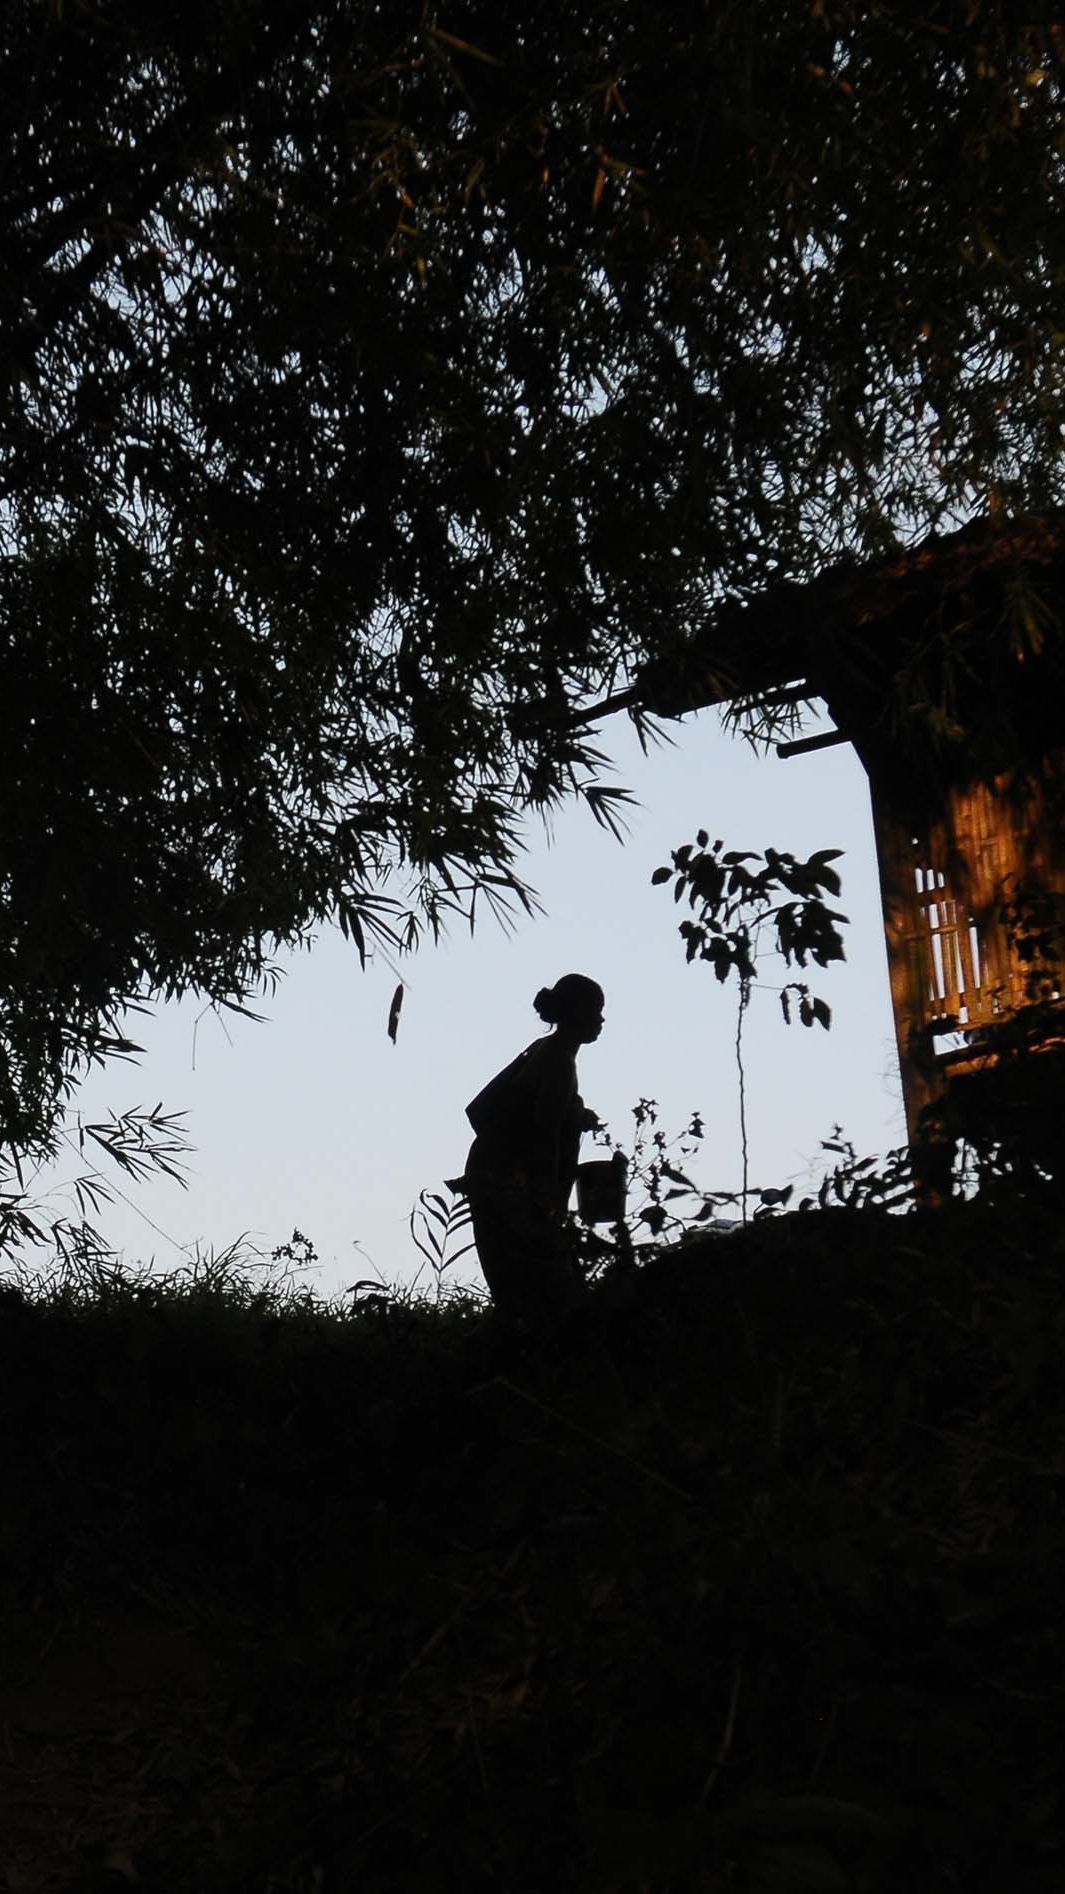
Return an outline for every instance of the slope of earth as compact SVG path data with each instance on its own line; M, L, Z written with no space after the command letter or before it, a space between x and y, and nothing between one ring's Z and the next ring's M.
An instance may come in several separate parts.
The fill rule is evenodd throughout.
M13 1894L99 1894L128 1887L177 1894L435 1894L833 1890L893 1894L906 1881L980 1894L1065 1885L1063 1709L1065 1239L1059 1215L1031 1204L965 1205L918 1217L840 1211L786 1216L600 1280L582 1328L544 1340L508 1335L475 1303L338 1310L216 1283L185 1290L110 1279L60 1296L0 1295L0 1398L5 1449L0 1530L0 1886Z

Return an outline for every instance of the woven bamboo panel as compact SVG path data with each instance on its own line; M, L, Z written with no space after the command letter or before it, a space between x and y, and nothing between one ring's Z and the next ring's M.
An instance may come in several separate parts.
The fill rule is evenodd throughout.
M939 816L918 836L872 793L890 978L908 1122L913 1126L920 1110L938 1090L935 1050L956 1063L961 1055L956 1043L947 1050L948 1035L1001 1026L1031 1002L1031 961L1023 957L1013 904L1020 893L1028 900L1056 895L1065 909L1065 825L1062 821L1065 752L1046 760L1038 777L1022 783L1010 778L947 794ZM988 1060L990 1042L980 1033L980 1060Z

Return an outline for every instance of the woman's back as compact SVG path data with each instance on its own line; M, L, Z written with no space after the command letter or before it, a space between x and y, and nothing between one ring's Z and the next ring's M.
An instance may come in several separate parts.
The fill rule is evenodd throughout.
M467 1108L467 1116L483 1149L477 1156L484 1160L491 1153L515 1161L526 1160L530 1169L538 1172L553 1167L557 1144L568 1112L578 1103L575 1053L554 1034L534 1042L488 1083Z

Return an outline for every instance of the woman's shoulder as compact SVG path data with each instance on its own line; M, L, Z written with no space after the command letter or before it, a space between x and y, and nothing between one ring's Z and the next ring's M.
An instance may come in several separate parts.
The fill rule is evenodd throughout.
M521 1057L521 1066L529 1084L537 1088L546 1087L552 1092L569 1090L576 1087L576 1059L573 1051L555 1033L534 1042Z
M545 1068L564 1067L575 1068L575 1057L572 1051L554 1032L532 1042L519 1057L522 1063Z

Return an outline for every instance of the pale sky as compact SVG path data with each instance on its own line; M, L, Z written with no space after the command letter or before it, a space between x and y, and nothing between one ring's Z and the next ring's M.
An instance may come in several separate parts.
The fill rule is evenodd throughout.
M471 1136L463 1108L490 1076L544 1030L531 1007L536 990L567 972L587 973L606 989L603 1037L579 1056L581 1093L624 1145L631 1141L631 1108L641 1096L659 1100L661 1126L672 1136L699 1110L707 1133L694 1174L708 1188L734 1189L740 1181L735 982L720 987L706 964L686 965L671 888L651 888L651 872L702 826L733 848L779 848L803 857L819 847L840 847L847 963L805 974L767 956L744 1026L751 1183L766 1187L796 1182L796 1197L821 1172L820 1140L837 1120L862 1154L880 1154L905 1139L865 773L848 745L790 760L757 756L710 711L668 726L677 744L643 757L627 719L605 720L598 745L615 760L617 779L638 797L624 846L600 829L585 806L574 803L556 820L552 841L533 823L522 871L547 909L506 935L489 917L400 963L408 988L395 1047L385 1030L395 975L381 960L361 972L355 950L336 930L323 931L310 952L285 958L286 978L258 1004L264 1024L213 1014L192 998L127 1025L146 1053L138 1066L115 1064L87 1079L74 1105L89 1120L139 1104L187 1111L188 1189L166 1180L130 1185L104 1159L100 1168L127 1194L97 1218L98 1228L130 1259L173 1268L187 1245L221 1250L239 1236L266 1253L298 1228L311 1238L322 1261L312 1285L327 1296L375 1273L390 1283L409 1283L421 1266L407 1227L418 1192L461 1172ZM798 973L833 1007L831 1031L784 1024L774 990ZM67 1182L86 1163L67 1146L65 1161L34 1184L54 1212L73 1214ZM472 1255L455 1277L482 1284Z

